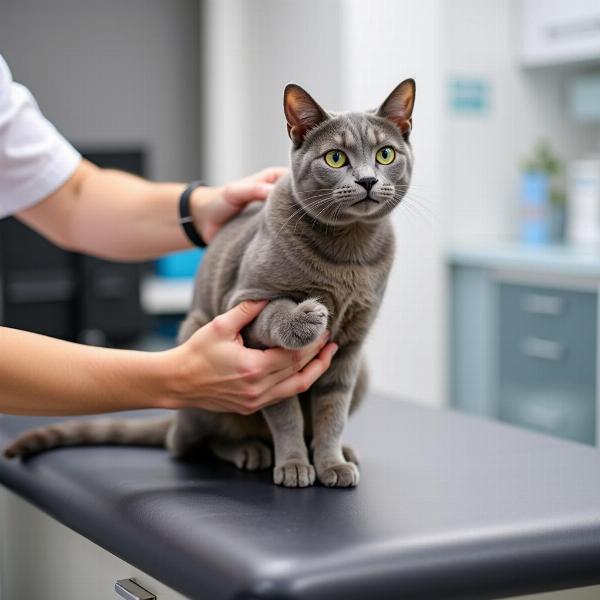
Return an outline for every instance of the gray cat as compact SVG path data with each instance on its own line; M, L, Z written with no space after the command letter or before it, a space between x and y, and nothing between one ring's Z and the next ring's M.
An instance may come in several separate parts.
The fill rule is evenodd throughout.
M328 327L340 348L328 370L305 392L248 416L215 413L197 409L178 410L174 419L121 421L71 421L24 433L5 451L8 456L24 455L57 446L87 443L111 443L167 446L176 457L184 457L201 447L208 447L220 458L248 470L272 467L271 440L274 448L274 482L289 487L311 486L316 478L326 486L348 487L357 485L360 476L354 451L342 445L342 434L349 413L360 403L366 389L367 376L360 350L380 304L393 259L394 241L389 214L403 199L410 182L413 158L409 141L416 84L410 79L401 82L375 112L328 114L300 86L289 84L284 91L284 107L291 144L291 174L280 179L265 204L255 203L221 229L207 251L198 274L192 308L180 329L179 343L186 341L196 330L245 299L266 299L270 301L255 321L242 332L246 345L257 348L279 346L293 350L312 344ZM312 438L312 465L305 438Z

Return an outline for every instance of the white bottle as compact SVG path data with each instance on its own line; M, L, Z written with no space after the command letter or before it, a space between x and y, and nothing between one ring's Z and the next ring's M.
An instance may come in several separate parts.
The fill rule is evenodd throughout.
M593 156L573 161L569 164L568 171L567 196L567 240L573 244L600 245L600 157Z

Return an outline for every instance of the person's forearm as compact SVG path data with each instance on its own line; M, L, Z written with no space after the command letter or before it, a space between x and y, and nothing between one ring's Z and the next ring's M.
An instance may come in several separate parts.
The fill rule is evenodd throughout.
M178 200L186 184L150 182L130 174L114 170L102 169L84 161L72 179L65 186L32 210L24 211L20 216L25 222L56 243L68 249L116 260L143 260L155 258L166 253L190 248L191 244L183 232L178 219ZM217 191L213 188L200 188L194 194L194 203L202 202L204 195L208 197Z
M150 259L169 252L185 249L191 246L184 234L178 220L178 199L185 186L177 183L153 183L123 172L108 170L95 169L83 181L76 201L66 222L67 236L71 244L77 250L107 258L126 260Z
M114 260L142 260L155 258L169 252L190 248L191 244L184 233L179 220L178 202L185 185L176 183L153 183L123 172L103 169L83 160L69 179L56 191L33 206L18 213L18 218L47 238L63 248ZM209 243L222 226L242 210L248 203L266 198L276 181L287 171L282 168L272 167L223 186L211 187L198 187L191 193L190 210L194 225L204 242Z
M89 347L0 326L0 413L47 415L70 415L155 407L168 405L164 388L164 380L160 364L160 353L150 353Z

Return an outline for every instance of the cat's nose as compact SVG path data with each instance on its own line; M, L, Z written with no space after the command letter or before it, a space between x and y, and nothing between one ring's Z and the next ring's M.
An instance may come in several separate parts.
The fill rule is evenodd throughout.
M363 187L368 191L370 191L376 183L377 183L378 179L374 177L365 177L360 179L356 180L356 184L357 183Z

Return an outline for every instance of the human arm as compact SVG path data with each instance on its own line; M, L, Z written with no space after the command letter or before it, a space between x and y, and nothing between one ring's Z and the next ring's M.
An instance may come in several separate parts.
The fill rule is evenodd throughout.
M113 260L143 260L155 258L166 253L191 248L190 243L179 224L178 200L186 184L151 182L127 173L98 167L83 159L71 177L61 186L42 201L18 213L18 218L61 247ZM286 170L281 168L270 168L224 186L196 188L191 197L191 207L194 224L205 242L209 243L221 226L252 200L263 200L268 194L273 184Z
M101 348L80 345L27 332L0 327L0 412L27 415L63 415L86 414L145 408L176 408L195 407L221 412L252 413L273 402L307 389L328 367L337 346L323 338L303 351L292 352L277 348L262 351L244 348L239 331L258 315L265 302L245 302L199 329L185 344L163 352L147 352Z

